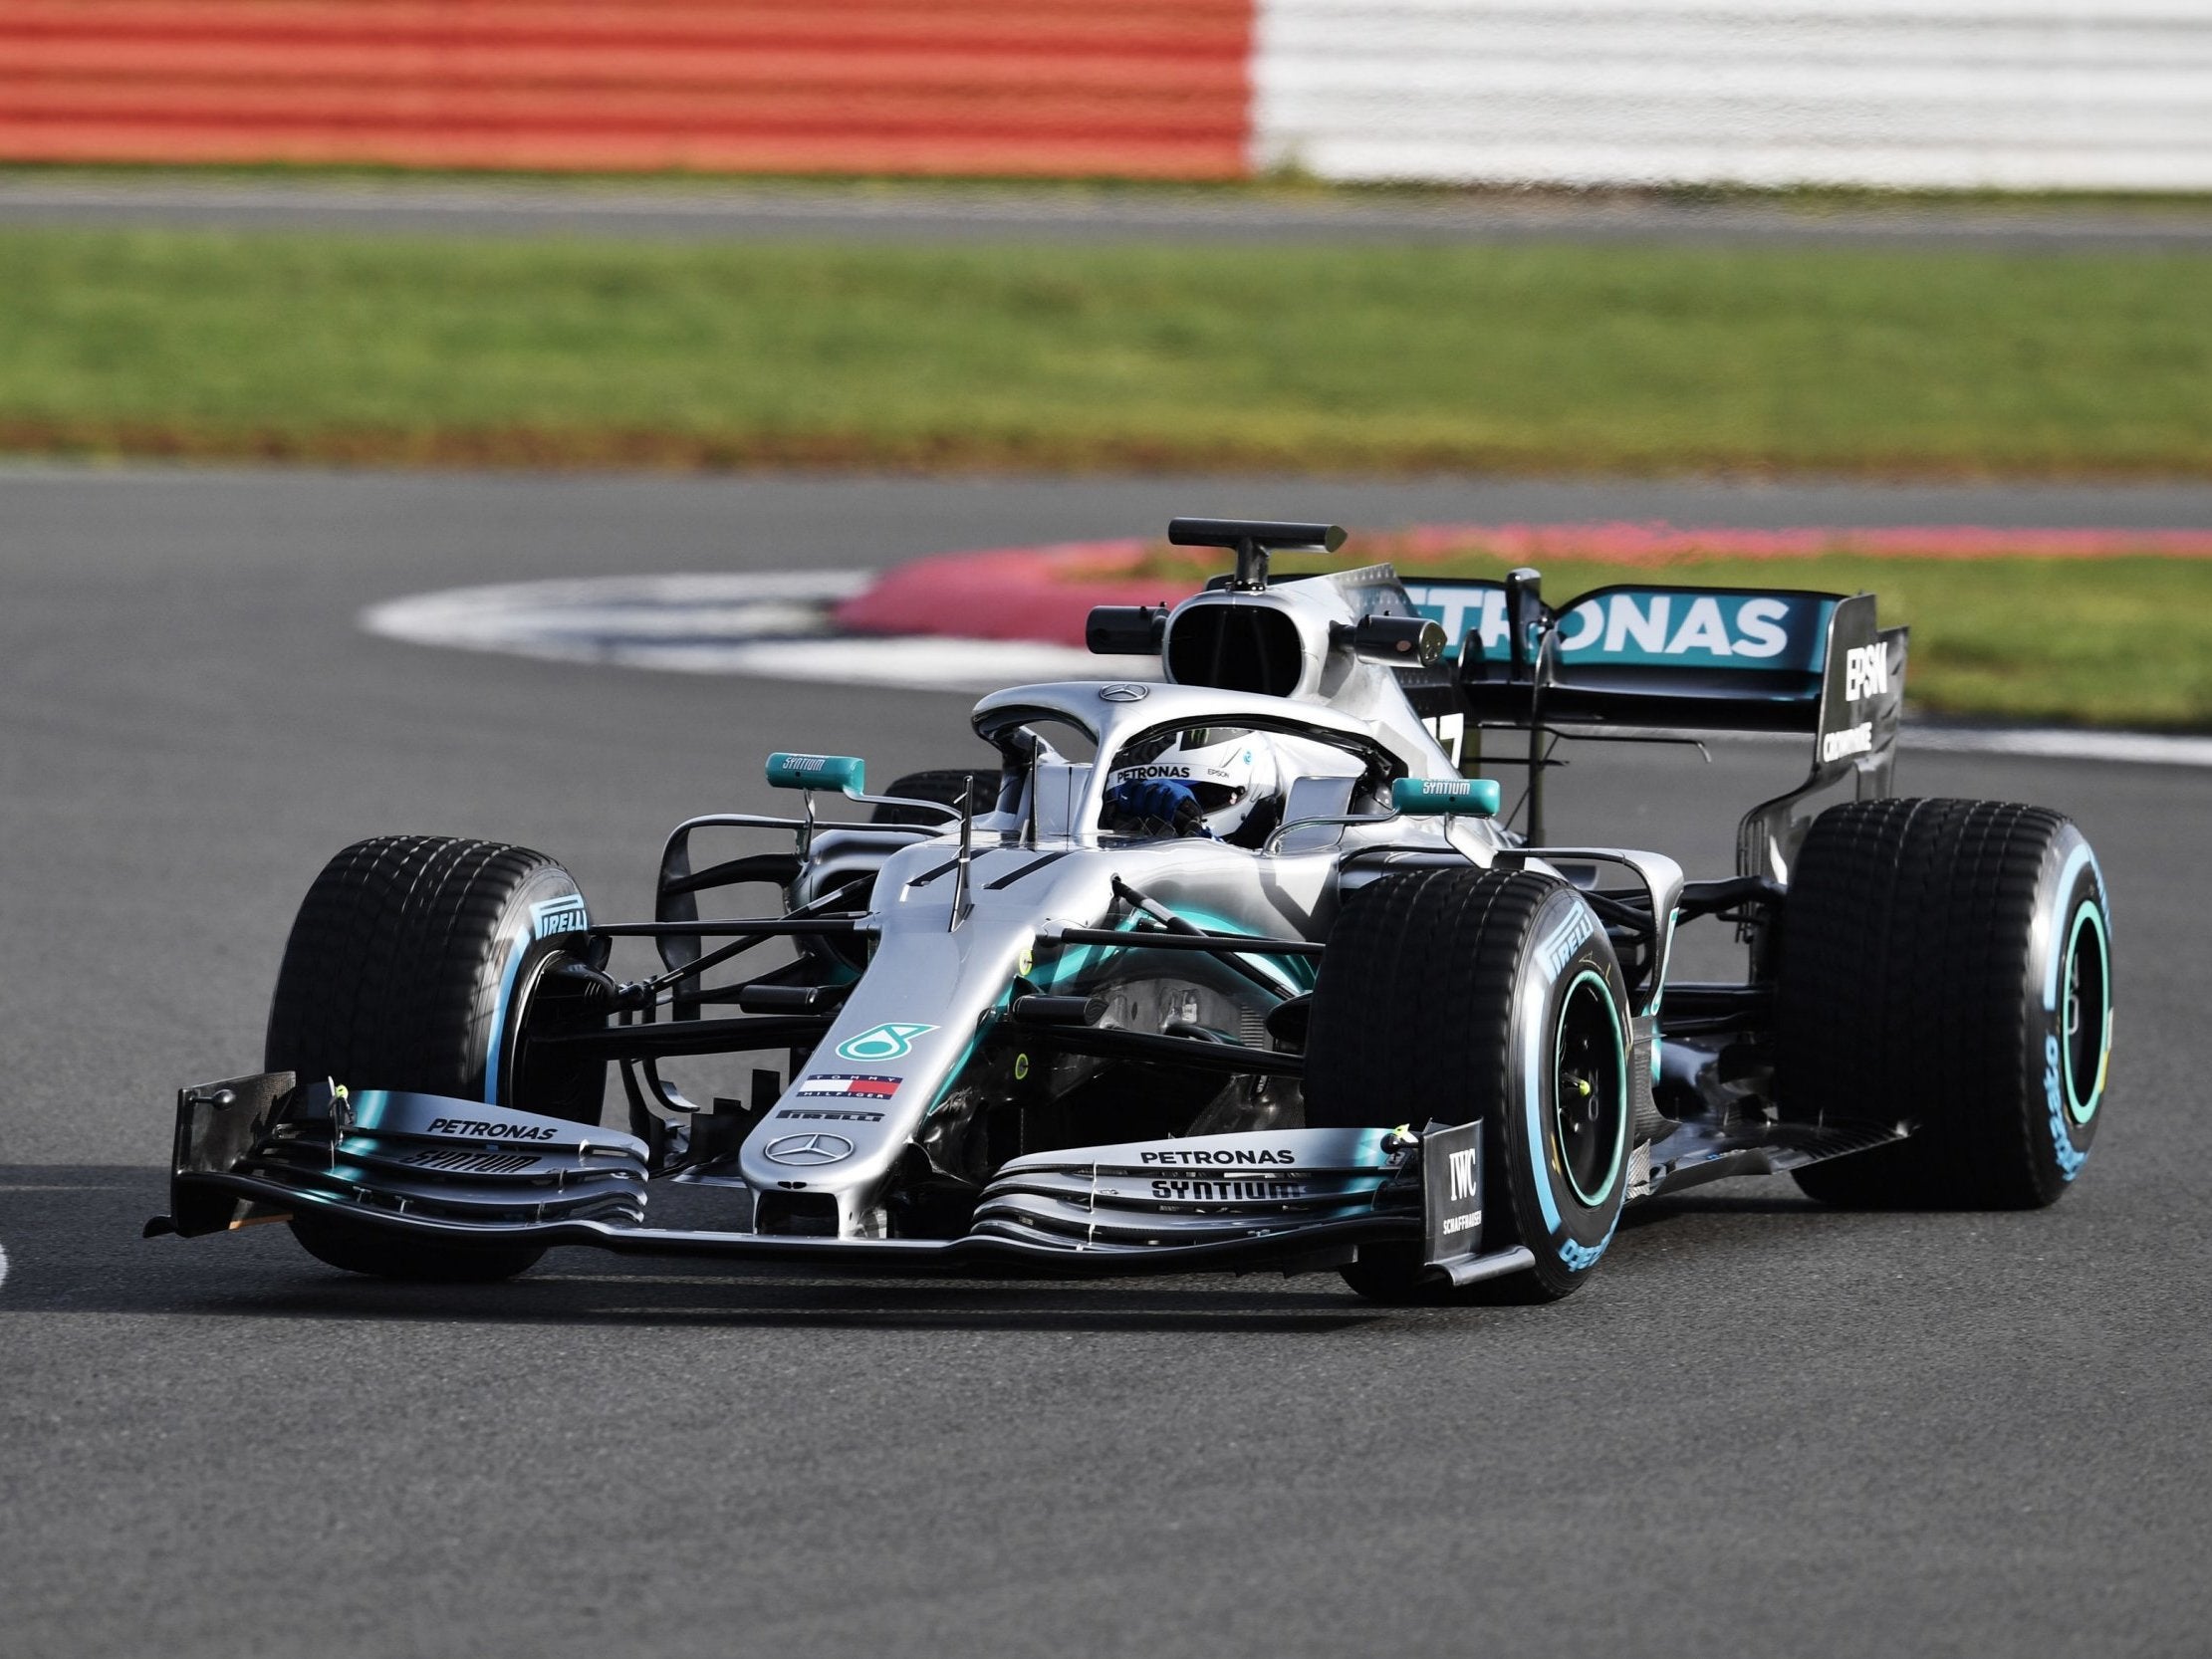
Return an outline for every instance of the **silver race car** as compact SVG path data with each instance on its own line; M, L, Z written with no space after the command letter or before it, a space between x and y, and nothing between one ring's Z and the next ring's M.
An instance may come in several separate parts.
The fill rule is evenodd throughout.
M790 815L716 814L679 825L663 847L651 920L599 921L559 862L521 846L386 835L340 852L302 904L276 984L262 1071L179 1092L170 1211L147 1230L197 1236L281 1218L311 1254L343 1270L413 1280L494 1280L524 1271L555 1244L939 1275L1331 1271L1378 1301L1558 1299L1590 1277L1627 1205L1721 1176L1788 1171L1817 1199L1860 1206L2028 1207L2051 1203L2081 1171L2102 1108L2112 1010L2107 897L2089 844L2060 814L2011 804L1889 798L1907 639L1877 626L1873 596L1653 586L1602 590L1550 607L1536 578L1406 584L1387 566L1270 581L1271 553L1342 545L1333 525L1178 519L1169 540L1232 553L1235 568L1177 606L1101 608L1089 632L1120 677L1014 687L983 698L972 725L995 759L867 793L860 758L783 752L766 765ZM1542 778L1558 738L1690 738L1720 729L1801 732L1812 750L1804 784L1743 816L1735 870L1695 881L1659 851L1545 842ZM1746 956L1740 982L1685 982L1669 972L1677 929L1704 918L1733 928ZM1521 831L1507 827L1492 769L1520 774ZM602 1127L610 1069L620 1078L625 1129Z

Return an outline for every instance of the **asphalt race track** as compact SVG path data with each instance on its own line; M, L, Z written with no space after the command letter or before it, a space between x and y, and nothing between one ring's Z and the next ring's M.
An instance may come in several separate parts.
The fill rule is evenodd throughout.
M1832 204L1690 199L1634 192L1282 193L1162 186L1126 191L1008 184L720 182L675 184L655 181L211 178L69 169L0 172L0 224L162 226L205 229L309 229L419 235L516 236L614 235L654 240L944 243L1027 241L1263 244L1585 242L2001 249L2013 253L2200 248L2212 240L2212 215L2170 202L2143 207L2106 202Z
M2112 882L2122 978L2111 1113L2080 1189L2045 1214L1856 1216L1815 1209L1782 1180L1723 1186L1634 1215L1589 1290L1553 1309L1378 1311L1318 1278L1055 1286L829 1282L562 1252L515 1285L426 1293L322 1270L275 1227L195 1243L137 1238L160 1207L172 1089L258 1066L263 1009L294 903L330 851L378 830L447 831L528 841L570 861L602 914L644 911L659 834L688 813L765 803L759 761L774 746L865 752L873 776L976 757L959 697L581 668L378 641L352 624L363 604L441 586L626 571L806 568L1020 541L1141 532L1175 510L1393 520L1631 517L1700 522L2212 523L2212 491L1791 491L1679 486L495 480L10 470L0 482L0 1655L1084 1654L2179 1654L2205 1651L2212 1506L2204 1003L2212 773L2110 764L1908 756L1908 790L2042 800L2081 818ZM1556 790L1555 830L1676 849L1705 871L1725 862L1734 815L1794 764L1771 745L1586 758Z

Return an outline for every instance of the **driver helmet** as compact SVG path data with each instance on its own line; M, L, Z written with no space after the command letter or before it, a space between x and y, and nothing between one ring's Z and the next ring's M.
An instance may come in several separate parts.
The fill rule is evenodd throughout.
M1187 728L1142 760L1125 750L1108 779L1109 788L1158 780L1182 784L1193 793L1208 830L1217 839L1231 839L1275 801L1282 788L1283 768L1274 743L1266 735L1244 728L1214 726Z

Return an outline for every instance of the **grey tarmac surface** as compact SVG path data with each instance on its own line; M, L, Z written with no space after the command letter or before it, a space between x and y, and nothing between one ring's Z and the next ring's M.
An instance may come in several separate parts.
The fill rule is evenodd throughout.
M277 1228L188 1243L135 1236L160 1206L170 1090L257 1064L264 1005L293 905L328 852L366 832L409 829L521 839L570 860L602 913L643 910L659 834L689 812L764 804L759 759L772 746L863 751L880 772L969 758L961 698L593 670L404 646L355 631L360 605L421 588L623 570L772 569L1147 528L1177 509L1352 519L1665 517L1681 522L2212 522L2212 492L1958 492L1235 480L967 483L0 473L0 1655L832 1654L1340 1655L1353 1653L2201 1654L2212 1613L2202 1554L2211 1520L2204 1058L2206 772L1909 756L1908 789L2043 800L2077 814L2102 850L2115 901L2121 1004L2110 1116L2079 1190L2044 1214L1855 1216L1815 1209L1782 1180L1721 1185L1636 1215L1587 1292L1551 1309L1381 1311L1317 1279L1186 1280L1102 1286L848 1283L561 1253L512 1286L426 1293L321 1270ZM1724 862L1734 813L1789 768L1770 747L1583 759L1556 794L1556 825Z
M2008 251L2200 250L2212 244L2212 208L2198 203L1898 198L1891 202L1690 197L1603 192L1274 192L1216 188L852 183L501 180L190 177L39 170L0 175L0 224L141 225L506 236L583 235L699 241L1311 243L1505 243L1529 241L1990 248Z

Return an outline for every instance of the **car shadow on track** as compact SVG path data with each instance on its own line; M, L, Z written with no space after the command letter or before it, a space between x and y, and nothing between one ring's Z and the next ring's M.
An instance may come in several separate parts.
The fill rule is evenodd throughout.
M1656 1197L1623 1212L1619 1230L1624 1234L1695 1217L1735 1217L1769 1215L1802 1217L1841 1214L1778 1182L1772 1190L1757 1191L1697 1189L1678 1195Z

